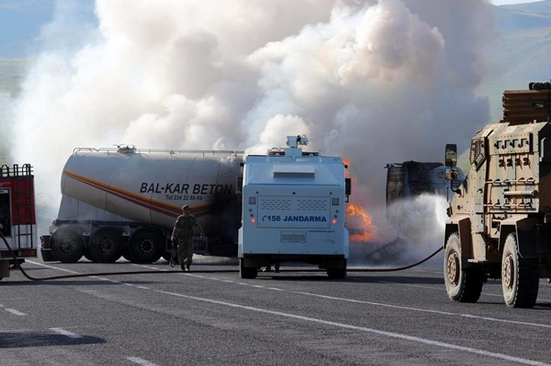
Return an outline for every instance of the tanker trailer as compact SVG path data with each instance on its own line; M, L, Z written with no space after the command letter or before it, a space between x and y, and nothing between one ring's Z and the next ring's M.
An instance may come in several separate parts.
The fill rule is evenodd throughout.
M62 171L61 188L62 198L58 215L49 228L50 235L41 236L41 253L45 261L54 260L65 262L76 262L83 256L95 262L114 262L122 256L130 261L138 263L151 263L162 257L170 258L171 248L170 237L176 217L181 214L181 207L185 204L189 205L203 228L206 236L205 240L194 240L194 252L198 254L221 256L237 256L237 232L240 225L241 208L237 190L242 174L243 153L234 151L183 151L139 150L134 147L120 146L116 149L106 149L76 148Z
M476 302L479 298L484 282L489 278L501 279L503 299L508 307L533 307L537 300L540 278L551 278L551 83L531 83L529 90L517 90L505 91L503 97L504 116L500 122L487 125L475 133L470 146L470 169L464 182L456 191L448 209L449 218L446 222L444 242L444 276L446 289L450 299L459 302ZM448 179L454 179L456 174L457 149L455 145L447 145L446 150L446 164L449 168Z

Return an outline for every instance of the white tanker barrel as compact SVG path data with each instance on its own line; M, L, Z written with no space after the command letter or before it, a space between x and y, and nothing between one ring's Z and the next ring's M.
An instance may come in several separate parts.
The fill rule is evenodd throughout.
M112 149L77 149L67 162L64 168L61 185L62 194L136 222L160 226L171 230L177 216L181 214L181 207L185 204L189 205L209 238L219 237L236 238L240 219L240 204L236 195L237 178L241 176L242 153L229 151L183 151L145 152L130 148L116 150Z

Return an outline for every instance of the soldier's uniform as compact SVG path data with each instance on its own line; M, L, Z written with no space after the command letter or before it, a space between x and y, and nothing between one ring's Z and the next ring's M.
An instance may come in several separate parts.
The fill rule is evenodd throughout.
M198 228L200 227L195 216L191 214L183 215L178 217L174 226L175 232L175 236L174 240L176 241L178 259L181 266L182 270L189 269L191 262L192 264L193 248L193 230L196 226Z

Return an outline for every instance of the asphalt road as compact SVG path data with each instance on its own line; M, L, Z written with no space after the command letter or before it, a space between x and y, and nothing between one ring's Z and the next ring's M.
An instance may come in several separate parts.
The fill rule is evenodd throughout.
M551 286L541 279L539 296L535 309L510 309L503 304L500 281L490 281L484 285L482 297L477 304L461 304L448 301L440 269L417 269L395 272L355 272L351 269L346 280L329 280L324 272L312 271L313 267L282 266L282 273L262 273L254 280L240 280L235 264L214 263L193 265L191 273L174 272L164 261L151 265L78 263L72 264L46 263L36 259L23 264L29 275L37 277L55 276L65 274L159 270L159 274L107 275L34 282L27 279L17 270L0 282L0 365L28 365L321 365L551 365Z

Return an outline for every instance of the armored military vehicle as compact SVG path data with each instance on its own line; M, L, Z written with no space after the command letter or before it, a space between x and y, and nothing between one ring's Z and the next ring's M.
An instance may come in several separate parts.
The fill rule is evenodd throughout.
M503 119L497 123L488 125L476 132L470 143L470 169L464 182L456 191L449 205L444 240L444 275L446 290L451 300L462 302L476 302L480 297L483 285L488 278L501 279L504 302L511 307L533 307L537 299L540 278L551 278L551 122L551 83L530 83L528 90L508 90L503 93ZM446 152L447 178L455 178L457 151L454 145L447 145Z

